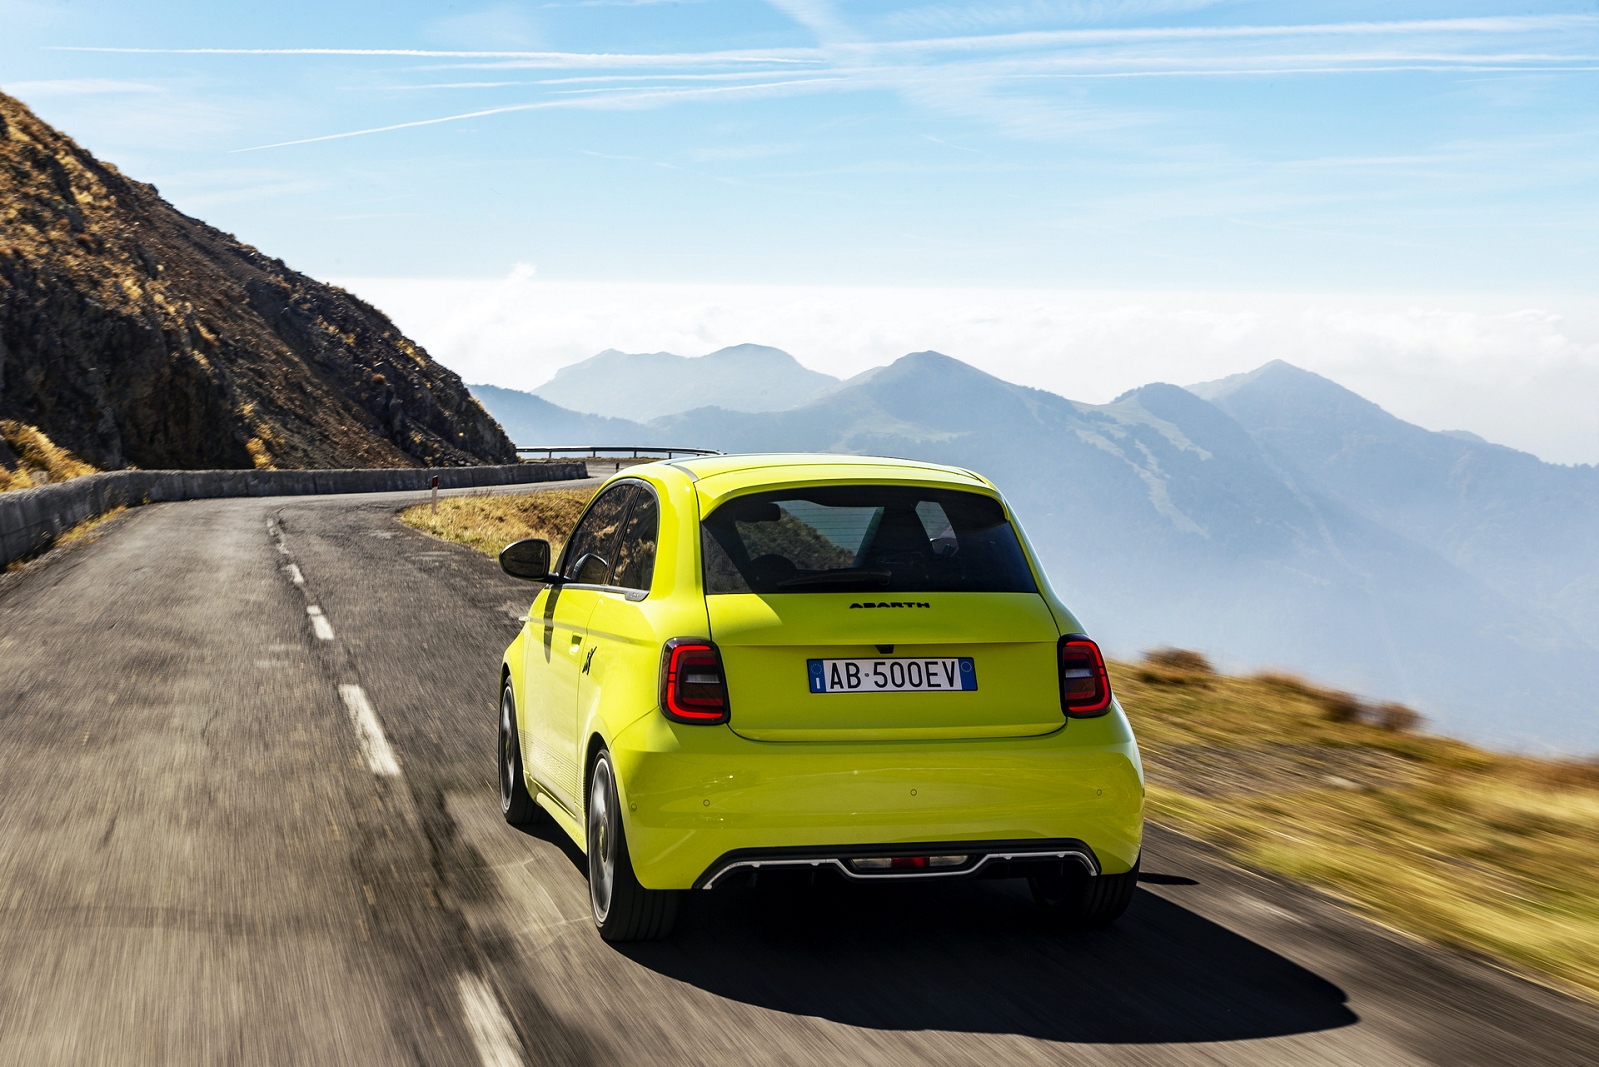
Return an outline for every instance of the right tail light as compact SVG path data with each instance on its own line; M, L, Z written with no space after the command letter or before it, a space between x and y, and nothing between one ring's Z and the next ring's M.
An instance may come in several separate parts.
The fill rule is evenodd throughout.
M1112 697L1105 661L1097 644L1083 634L1068 634L1059 639L1058 661L1062 710L1070 717L1092 717L1108 712Z

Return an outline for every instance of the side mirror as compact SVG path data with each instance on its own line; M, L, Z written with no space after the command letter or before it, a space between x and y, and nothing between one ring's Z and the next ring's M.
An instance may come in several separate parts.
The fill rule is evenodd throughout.
M516 541L503 548L498 556L503 571L516 578L533 581L544 581L550 576L551 546L547 540L533 538Z

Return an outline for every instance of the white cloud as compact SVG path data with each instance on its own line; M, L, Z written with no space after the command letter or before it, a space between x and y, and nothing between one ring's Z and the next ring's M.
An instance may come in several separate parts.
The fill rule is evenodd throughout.
M733 343L758 342L782 347L815 369L844 377L916 350L937 349L1009 380L1090 402L1105 402L1126 389L1157 380L1185 384L1237 373L1278 357L1330 377L1404 418L1434 429L1464 429L1556 462L1599 462L1599 299L1575 298L1534 302L1471 296L1411 298L999 289L853 288L812 286L654 285L541 281L525 266L500 281L348 278L343 283L392 315L403 329L468 380L533 390L563 366L607 348L699 355Z

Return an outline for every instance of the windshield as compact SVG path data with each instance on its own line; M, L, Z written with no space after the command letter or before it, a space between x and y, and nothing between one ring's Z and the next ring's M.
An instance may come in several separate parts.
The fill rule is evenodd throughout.
M781 490L736 498L718 507L702 524L706 593L895 592L1034 592L1038 591L1016 536L999 502L987 496L953 490L879 485L860 485Z

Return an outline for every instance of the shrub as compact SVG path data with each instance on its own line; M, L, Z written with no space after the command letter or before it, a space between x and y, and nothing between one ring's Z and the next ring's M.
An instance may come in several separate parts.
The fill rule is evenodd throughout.
M1420 727L1423 717L1413 709L1403 704L1392 702L1381 704L1373 710L1373 719L1380 728L1393 732L1412 732Z
M1329 721L1337 723L1353 723L1362 721L1367 716L1368 708L1358 697L1345 692L1324 690L1314 694L1321 709L1322 716Z
M1145 651L1143 658L1146 663L1171 670L1195 674L1212 675L1216 673L1213 666L1205 655L1195 650L1167 647Z

